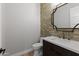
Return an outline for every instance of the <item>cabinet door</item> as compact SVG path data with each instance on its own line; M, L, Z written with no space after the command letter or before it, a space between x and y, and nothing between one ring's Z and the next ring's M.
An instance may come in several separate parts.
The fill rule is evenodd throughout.
M60 56L62 54L58 52L57 52L55 48L56 47L51 46L53 45L45 41L43 41L43 55L46 56Z
M43 55L46 56L79 56L79 54L78 54L74 52L61 47L54 44L48 42L44 40L43 41Z

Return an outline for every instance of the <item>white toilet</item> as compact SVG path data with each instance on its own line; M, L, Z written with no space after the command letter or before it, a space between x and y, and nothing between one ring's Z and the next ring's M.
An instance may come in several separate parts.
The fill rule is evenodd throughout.
M34 56L42 56L43 51L42 53L43 40L43 36L42 38L41 36L40 41L39 43L36 43L32 45L34 50Z

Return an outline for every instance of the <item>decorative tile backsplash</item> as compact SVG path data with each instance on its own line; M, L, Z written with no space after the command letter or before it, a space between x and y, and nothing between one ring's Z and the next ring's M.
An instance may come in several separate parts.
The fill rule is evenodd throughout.
M41 3L41 36L50 36L52 33L53 32L53 28L51 24L51 14L53 9L51 8L51 4L49 3Z
M42 3L40 4L41 14L41 36L45 36L43 37L48 36L52 36L50 35L61 37L63 36L63 33L60 31L56 32L56 30L54 30L51 24L51 14L53 10L54 7L53 4L49 3ZM75 30L75 32L73 34L72 32L70 33L66 32L68 33L65 33L65 37L68 38L72 39L70 38L77 40L79 40L79 30Z

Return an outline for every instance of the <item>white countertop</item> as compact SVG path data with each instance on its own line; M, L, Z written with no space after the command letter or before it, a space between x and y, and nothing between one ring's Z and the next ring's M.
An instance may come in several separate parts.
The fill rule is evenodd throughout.
M49 42L59 46L69 50L79 54L79 41L70 40L66 39L64 39L56 37L51 36L49 37L43 38L43 40L45 40Z

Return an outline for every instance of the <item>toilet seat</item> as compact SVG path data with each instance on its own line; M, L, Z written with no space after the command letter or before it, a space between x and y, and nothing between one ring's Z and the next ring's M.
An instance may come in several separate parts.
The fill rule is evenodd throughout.
M34 50L34 56L42 56L43 53L42 52L43 42L43 38L41 36L40 41L39 43L34 43L32 46Z
M39 47L44 46L40 43L37 43L33 44L33 47Z

